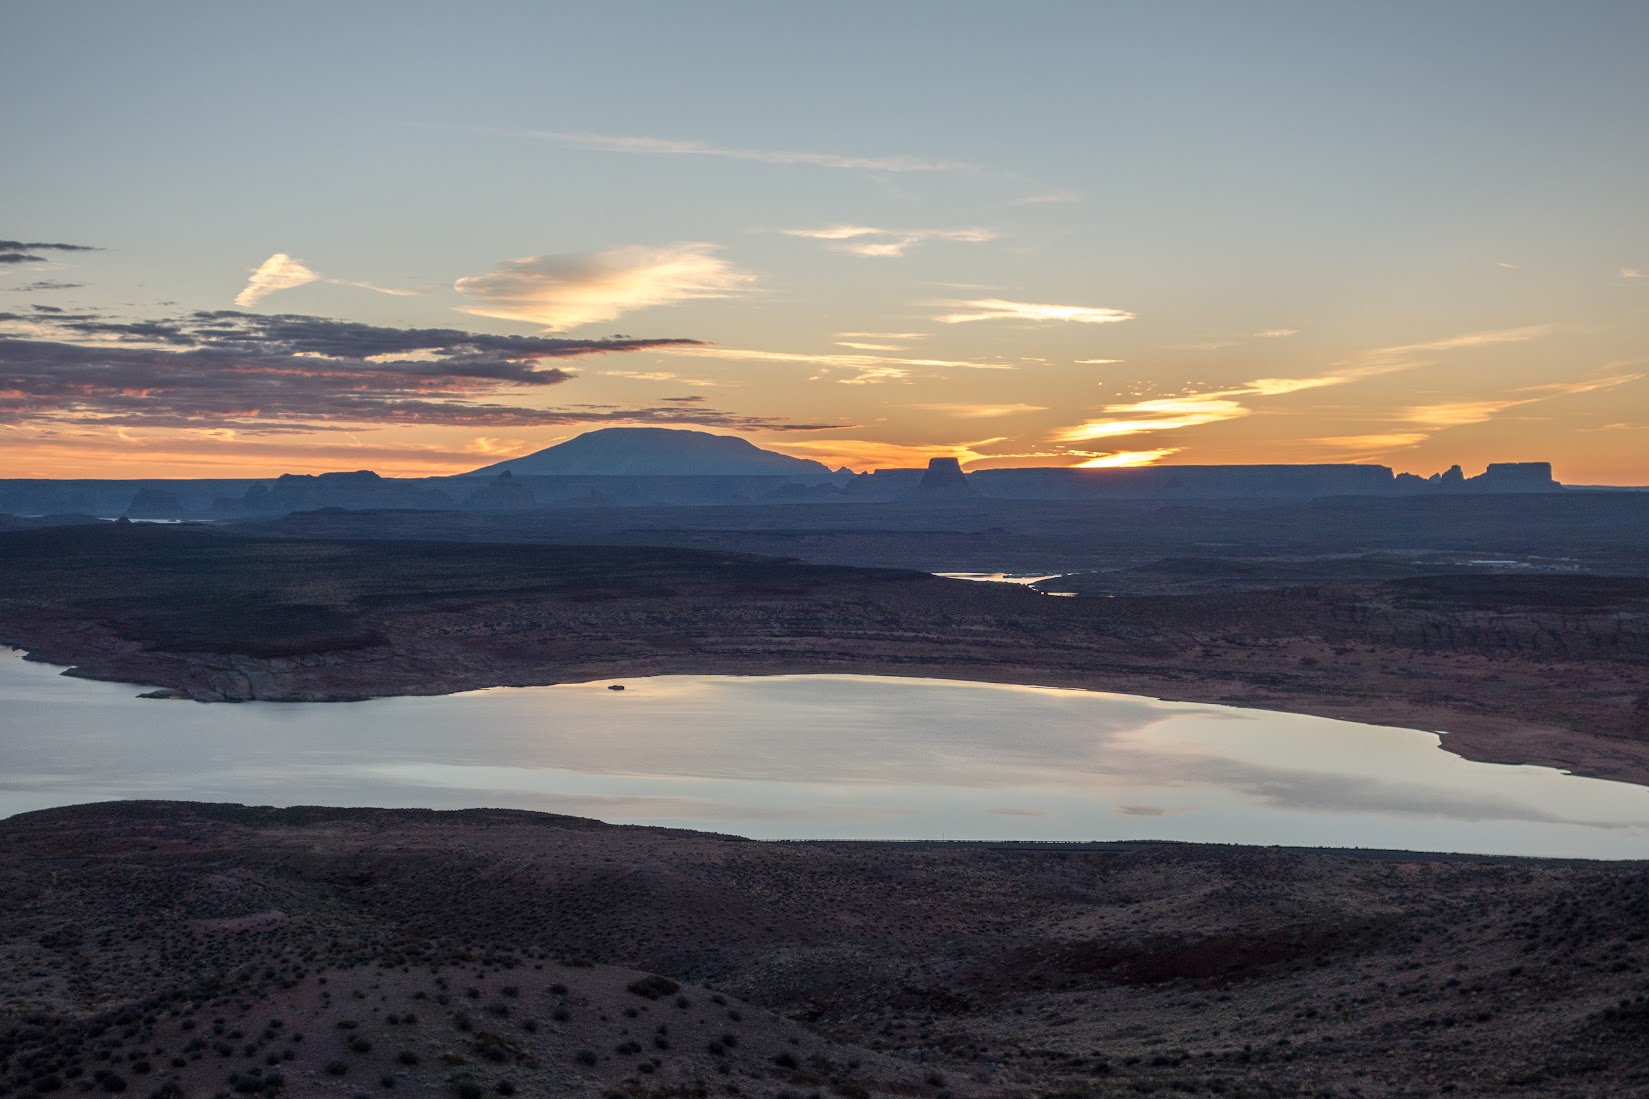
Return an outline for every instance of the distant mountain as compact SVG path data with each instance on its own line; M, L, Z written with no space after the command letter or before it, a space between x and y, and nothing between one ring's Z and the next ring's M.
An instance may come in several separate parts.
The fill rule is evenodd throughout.
M496 474L508 471L517 476L608 475L646 476L651 475L697 476L716 475L823 475L832 472L818 461L800 459L759 448L742 438L683 429L632 427L616 427L587 432L572 439L534 453L470 471L466 476Z

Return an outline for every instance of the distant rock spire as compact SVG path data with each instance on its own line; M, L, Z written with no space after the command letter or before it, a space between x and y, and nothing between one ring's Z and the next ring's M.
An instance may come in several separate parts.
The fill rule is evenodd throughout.
M931 459L915 491L917 496L951 498L972 497L976 495L960 467L959 460L954 457L937 457Z

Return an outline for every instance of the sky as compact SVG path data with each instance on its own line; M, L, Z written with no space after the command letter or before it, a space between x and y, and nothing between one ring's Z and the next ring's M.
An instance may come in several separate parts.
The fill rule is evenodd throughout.
M145 4L4 0L8 55L0 86L0 448L9 476L229 477L368 468L399 477L453 473L530 452L598 426L663 425L736 433L771 449L862 470L955 455L965 466L1372 462L1415 473L1542 459L1568 484L1649 484L1649 11L1643 2L1145 3L421 3Z

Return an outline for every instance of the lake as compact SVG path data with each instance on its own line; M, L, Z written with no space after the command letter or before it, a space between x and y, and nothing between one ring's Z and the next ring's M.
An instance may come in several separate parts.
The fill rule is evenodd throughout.
M511 807L775 838L1111 840L1137 838L1612 858L1649 857L1649 789L1529 767L1472 763L1441 750L1437 734L1310 717L1073 690L858 676L670 676L581 685L494 689L449 696L325 704L204 704L137 699L138 687L78 680L0 650L0 816L57 805L125 798L444 808Z

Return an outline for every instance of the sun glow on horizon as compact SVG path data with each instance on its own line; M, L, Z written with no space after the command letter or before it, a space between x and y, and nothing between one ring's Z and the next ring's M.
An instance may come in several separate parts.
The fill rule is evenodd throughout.
M1133 468L1156 464L1162 459L1179 452L1181 448L1160 448L1146 451L1120 451L1098 456L1077 464L1071 468L1094 469Z

